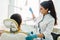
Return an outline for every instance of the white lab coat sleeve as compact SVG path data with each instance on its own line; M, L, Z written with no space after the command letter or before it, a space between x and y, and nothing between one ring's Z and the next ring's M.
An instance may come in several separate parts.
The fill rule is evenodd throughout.
M43 33L45 37L49 37L50 36L53 29L54 24L54 20L51 20L47 25L47 26L44 32Z

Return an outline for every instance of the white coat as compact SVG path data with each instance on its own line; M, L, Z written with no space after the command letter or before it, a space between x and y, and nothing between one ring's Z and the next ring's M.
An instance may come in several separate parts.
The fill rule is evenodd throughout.
M53 40L51 33L53 29L54 23L55 21L54 18L50 14L46 14L43 19L42 21L41 20L39 20L40 18L38 18L34 20L34 22L37 30L36 31L37 31L36 33L39 33L38 22L41 30L41 33L43 33L45 37L45 39L42 39L42 40ZM35 40L37 40L36 38ZM41 22L40 21L41 21ZM40 23L39 22L40 22Z

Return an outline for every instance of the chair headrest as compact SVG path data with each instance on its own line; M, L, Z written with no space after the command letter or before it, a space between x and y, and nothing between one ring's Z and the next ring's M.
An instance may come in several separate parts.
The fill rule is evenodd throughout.
M5 19L4 21L3 19L3 24L4 24L6 28L13 28L13 30L17 29L18 25L16 21L12 19Z

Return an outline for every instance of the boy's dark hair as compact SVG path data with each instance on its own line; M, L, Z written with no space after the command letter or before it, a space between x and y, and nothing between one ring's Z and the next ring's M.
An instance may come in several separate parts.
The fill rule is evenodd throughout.
M22 22L22 19L20 14L13 14L13 16L12 14L10 18L15 20L18 24L18 26L20 26Z

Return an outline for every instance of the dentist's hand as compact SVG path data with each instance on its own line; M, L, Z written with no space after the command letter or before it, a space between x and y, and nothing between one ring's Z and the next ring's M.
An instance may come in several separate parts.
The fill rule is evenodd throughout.
M45 35L41 34L36 35L41 38L43 38L43 36Z

